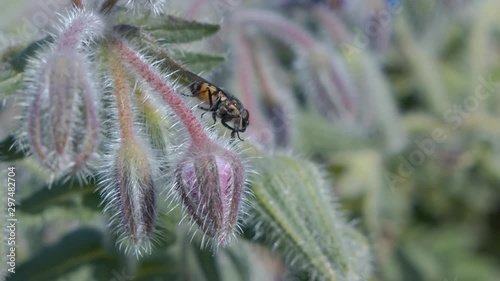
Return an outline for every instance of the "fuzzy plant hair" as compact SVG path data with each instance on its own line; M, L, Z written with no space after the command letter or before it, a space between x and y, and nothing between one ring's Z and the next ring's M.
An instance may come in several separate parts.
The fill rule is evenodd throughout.
M23 95L25 111L21 118L24 124L18 135L18 147L34 156L49 173L52 179L68 174L77 175L81 180L88 171L88 165L95 156L99 142L100 134L98 125L99 121L99 107L98 102L101 90L95 74L95 67L91 58L93 54L91 45L103 35L105 22L100 15L93 12L80 9L75 9L68 13L65 17L61 16L61 25L53 35L53 43L47 43L46 48L38 52L30 62L26 71Z
M186 210L204 234L215 239L217 245L224 245L237 225L245 186L245 170L240 156L233 151L234 147L224 147L219 144L220 140L215 141L207 133L198 120L171 86L166 83L157 69L146 61L144 57L137 54L126 42L117 40L114 44L115 52L121 56L138 77L146 83L159 94L177 116L187 132L188 139L185 152L179 153L178 162L171 164L174 174L175 187Z

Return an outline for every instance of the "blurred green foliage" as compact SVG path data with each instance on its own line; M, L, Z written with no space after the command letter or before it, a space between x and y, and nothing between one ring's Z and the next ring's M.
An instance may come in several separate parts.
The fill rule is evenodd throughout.
M12 150L13 138L9 137L0 143L0 156L2 173L10 166L16 166L18 191L17 268L6 280L280 280L363 280L373 266L372 281L496 281L500 275L500 121L500 4L496 0L473 1L425 1L406 1L391 20L392 40L384 55L376 54L365 46L347 45L354 52L342 53L350 74L364 94L376 96L375 102L395 104L399 112L383 114L381 124L366 135L354 134L322 116L309 104L303 103L300 90L293 94L299 105L293 123L292 153L264 152L247 143L247 156L257 173L250 176L252 195L248 197L247 216L239 242L213 252L201 248L201 235L187 236L189 224L180 221L182 214L177 208L167 213L167 205L158 220L160 239L152 255L138 260L124 256L115 246L115 239L106 226L94 180L79 185L76 181L56 182L48 188L32 160ZM148 29L173 44L198 40L219 30L218 26L167 18L166 22L157 22ZM4 98L14 96L27 58L35 45L28 45L4 54L1 62L13 64L8 72L0 68L0 95ZM223 61L221 56L175 50L170 54L196 71L209 71ZM298 19L311 16L307 9L291 9L290 16L299 14ZM272 44L281 55L293 56L281 44ZM379 113L384 113L384 105L369 103ZM391 134L397 126L401 126L402 134ZM297 78L291 73L292 84L297 84ZM287 57L279 62L288 67Z

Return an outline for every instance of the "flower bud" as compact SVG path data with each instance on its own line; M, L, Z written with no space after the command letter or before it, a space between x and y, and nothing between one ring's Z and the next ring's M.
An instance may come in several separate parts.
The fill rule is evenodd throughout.
M28 129L27 131L30 149L43 165L56 175L78 172L85 166L97 147L99 135L99 129L97 117L97 94L96 85L91 75L89 63L78 52L63 52L51 54L45 63L41 67L41 73L37 76L32 98L27 117Z
M39 54L38 59L31 62L31 71L27 72L26 91L27 95L26 126L22 132L21 141L26 136L30 150L43 166L49 169L53 178L69 173L77 173L83 171L98 146L99 128L97 103L98 97L97 82L94 76L91 62L83 48L102 34L104 25L100 16L91 12L80 9L74 9L66 16L62 18L62 24L55 38L55 42Z
M228 243L228 235L231 234L237 222L241 204L244 185L244 169L240 158L233 152L212 143L204 149L192 145L191 148L177 166L175 174L176 186L180 194L185 207L194 220L205 234L211 237L215 238L217 245Z
M141 256L145 252L150 252L151 248L150 240L153 233L156 215L155 196L156 198L154 175L150 161L149 153L137 142L124 143L116 152L115 159L110 167L103 175L103 183L108 183L102 191L105 194L107 203L106 210L110 209L114 214L112 218L112 222L116 227L117 232L120 236L119 244L120 243L125 245L125 252L133 251L137 256Z
M348 124L354 122L359 113L358 102L358 94L351 80L346 67L338 54L333 50L329 50L319 45L314 48L312 48L310 52L302 57L298 64L303 80L304 89L311 97L320 112L325 115L342 121Z

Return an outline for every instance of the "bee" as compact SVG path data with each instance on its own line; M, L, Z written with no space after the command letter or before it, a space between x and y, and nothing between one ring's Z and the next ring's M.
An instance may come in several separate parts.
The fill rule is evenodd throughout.
M207 112L212 112L214 123L217 122L217 117L221 119L221 124L232 131L230 136L234 139L236 135L241 140L239 133L245 131L249 124L249 112L244 107L240 100L216 86L206 81L201 82L195 82L190 85L191 95L203 101L208 107L198 106L201 109L207 111L201 115L203 116Z

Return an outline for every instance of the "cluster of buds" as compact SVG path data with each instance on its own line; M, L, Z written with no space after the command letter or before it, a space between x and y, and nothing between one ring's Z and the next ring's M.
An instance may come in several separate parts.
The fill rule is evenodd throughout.
M236 83L245 105L252 112L250 134L264 149L287 148L292 140L302 138L294 135L294 124L301 125L296 117L298 113L295 101L306 101L307 115L319 117L333 123L333 127L355 136L370 136L376 131L384 142L388 151L397 151L403 148L407 141L405 133L397 122L398 110L391 98L390 88L381 77L381 71L375 63L376 59L371 53L384 50L390 38L392 27L391 16L399 6L399 1L372 0L367 3L357 1L320 1L328 3L310 3L310 21L316 23L319 31L325 36L319 37L295 22L274 12L262 10L241 9L234 13L231 19L233 45L237 50L235 57ZM273 49L263 43L268 37L262 34L269 35L288 46L295 56L295 68L291 71L297 79L300 90L296 91L282 79L275 77L290 75L290 69L275 59L280 54L272 53ZM363 34L352 33L342 16L348 16L358 6L366 6L374 12L369 17L361 16L361 23L369 22ZM284 1L289 5L300 3L304 5L303 1ZM255 98L255 93L259 93L261 98Z
M298 25L272 12L256 10L241 10L233 16L234 25L238 33L236 45L238 45L237 61L238 73L238 84L247 108L252 109L253 115L251 134L255 135L265 147L269 147L269 143L275 147L287 147L291 137L291 125L295 107L292 87L280 81L270 81L270 73L274 77L279 76L280 71L285 71L270 57L255 31L255 27L273 36L287 44L296 54L297 75L300 79L300 85L303 91L319 113L347 128L358 129L360 113L359 106L359 95L341 57L334 51ZM259 113L258 106L252 106L254 99L251 94L256 92L253 85L260 85L260 91L264 105L260 107L267 110ZM272 141L269 141L261 135L269 130ZM260 122L258 117L262 120L272 120L271 126L266 125L266 121ZM249 81L254 75L259 82Z
M235 145L220 145L225 142L208 133L170 81L155 66L132 47L124 37L113 29L109 15L119 1L107 0L94 10L80 1L75 1L69 16L64 17L63 24L49 45L31 62L27 82L26 112L23 118L25 125L21 131L19 139L44 168L48 170L52 178L75 175L84 178L92 173L99 172L101 190L106 206L113 214L111 223L121 237L120 243L125 244L127 251L139 255L150 251L156 222L158 189L173 190L203 234L214 238L216 246L226 244L237 225L245 182L245 173L241 158L235 151ZM163 1L128 1L124 5L134 10L145 7L154 12L159 12ZM170 125L164 121L169 118L182 125L187 134L171 135L172 139L162 139L169 136ZM188 143L188 150L182 150L180 143ZM160 177L160 171L167 174L170 180ZM155 114L160 116L146 120ZM161 113L166 107L169 111ZM91 169L97 165L99 169Z

